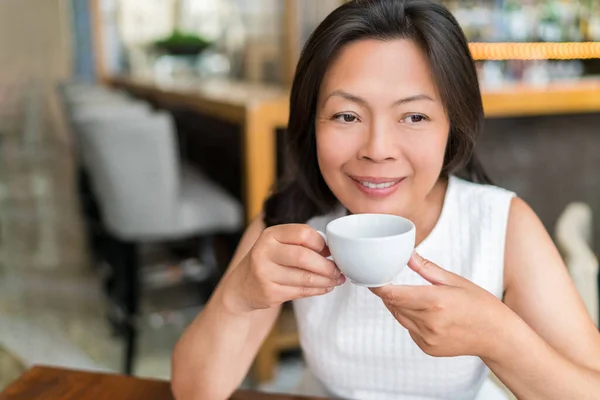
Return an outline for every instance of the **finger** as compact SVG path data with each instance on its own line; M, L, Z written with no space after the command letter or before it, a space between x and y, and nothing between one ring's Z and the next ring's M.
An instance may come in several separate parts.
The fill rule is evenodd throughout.
M306 270L316 274L328 277L339 278L341 274L335 263L327 259L316 252L304 247L297 245L284 245L280 244L276 251L273 254L272 261L283 266L292 267Z
M416 332L408 330L411 337L417 346L422 350L427 348L427 345L420 334Z
M417 323L414 321L408 316L404 314L400 313L396 313L392 312L392 313L395 318L400 324L401 325L410 332L419 334L419 329Z
M325 241L317 231L311 227L305 224L287 224L281 225L272 228L272 237L279 242L283 244L303 246L318 253L322 251L326 246Z
M418 326L416 322L412 318L412 317L402 310L400 310L393 305L388 303L383 302L392 315L403 327L412 332L418 332Z
M324 288L335 287L345 283L345 277L341 276L337 278L323 276L309 271L305 269L290 267L279 267L281 268L274 269L272 278L273 282L286 286L313 288Z
M331 292L335 287L323 288L318 288L296 287L285 287L286 292L289 293L289 299L292 300L311 297L324 295Z
M412 310L426 310L438 303L439 295L439 288L431 285L423 286L399 285L387 285L387 286L376 288L371 288L372 292L383 300L386 304L390 304L397 308Z
M454 285L458 286L460 283L462 278L455 274L440 267L434 263L421 257L415 250L412 255L407 265L414 271L426 280L434 285Z

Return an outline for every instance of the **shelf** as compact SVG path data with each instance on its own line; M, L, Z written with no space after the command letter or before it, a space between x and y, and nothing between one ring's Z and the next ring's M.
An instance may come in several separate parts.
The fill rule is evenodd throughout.
M493 43L471 42L469 45L473 59L478 60L543 60L547 59L560 60L587 59L600 58L600 42L563 42L551 43L547 42L531 43Z
M524 85L510 85L498 90L484 90L482 94L486 118L530 116L538 116L560 114L574 114L600 112L600 79L594 80L582 80L574 82L555 83L541 87L535 87Z

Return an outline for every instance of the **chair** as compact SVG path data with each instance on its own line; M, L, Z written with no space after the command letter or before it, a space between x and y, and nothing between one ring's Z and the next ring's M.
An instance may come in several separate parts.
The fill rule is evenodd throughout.
M137 245L146 242L163 242L216 234L238 232L243 224L241 205L222 189L199 172L191 168L180 165L174 126L171 116L165 113L130 120L125 124L110 119L91 121L84 126L80 133L81 148L90 174L93 190L97 196L103 224L111 240L108 257L118 277L113 297L117 305L117 321L125 337L126 345L124 367L125 373L131 373L135 352L137 331L135 324L139 300L138 258Z
M87 124L110 119L116 122L127 123L130 121L136 121L144 117L150 116L152 110L148 104L140 102L133 102L118 100L111 103L98 103L91 105L80 105L74 106L69 110L68 119L72 129L74 146L78 146L78 141L81 135L80 132L85 129Z
M71 127L72 143L76 157L77 181L78 194L85 219L86 230L94 256L97 261L102 261L102 250L105 240L104 233L101 225L99 209L95 195L90 188L89 175L87 170L86 153L81 148L79 143L81 134L88 124L109 119L118 125L123 126L140 119L151 115L152 109L145 103L132 101L117 97L111 101L106 98L95 102L73 103L65 107L67 111L67 119Z
M568 205L559 217L556 226L555 234L557 245L563 256L572 279L594 323L598 326L599 318L598 269L599 269L598 260L590 246L592 242L592 212L590 206L584 203L575 202Z

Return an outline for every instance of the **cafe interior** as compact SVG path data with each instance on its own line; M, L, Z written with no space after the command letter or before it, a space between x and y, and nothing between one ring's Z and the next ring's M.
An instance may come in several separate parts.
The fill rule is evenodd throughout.
M34 364L166 380L171 376L171 351L184 330L203 308L224 272L247 224L261 212L263 202L283 172L290 89L298 57L312 30L344 0L0 0L0 392ZM486 117L484 131L476 147L479 157L494 183L516 193L531 205L551 235L594 322L598 325L598 255L600 232L600 6L599 0L443 0L463 27L477 68ZM242 387L258 391L291 393L298 384L304 364L292 305L287 304L260 350Z

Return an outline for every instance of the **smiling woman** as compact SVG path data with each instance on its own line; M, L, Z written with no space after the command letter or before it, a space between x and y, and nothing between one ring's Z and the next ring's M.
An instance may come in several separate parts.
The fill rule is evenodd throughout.
M454 17L435 0L353 0L334 10L317 28L302 51L292 87L288 133L289 147L287 174L264 205L264 215L249 226L228 270L208 305L185 333L174 352L173 385L178 399L226 399L241 380L285 302L293 301L304 356L309 372L328 394L346 399L454 399L485 400L506 398L488 379L490 368L519 399L594 399L600 391L600 338L573 285L558 252L534 212L512 192L492 185L472 154L482 127L483 111L475 68L465 37ZM330 252L320 232L327 231L329 223L348 214L391 214L409 219L416 229L415 251L408 262L375 246L363 247L358 242L329 258ZM367 288L354 283L341 274L346 259L360 262L356 269L368 275L387 265L400 266L400 271L387 286ZM370 240L367 227L360 227L361 240Z
M477 161L472 151L483 122L481 97L474 65L471 59L468 44L456 22L448 11L429 2L415 2L409 5L401 1L392 6L376 1L358 1L339 8L327 17L307 42L299 61L291 94L288 139L287 173L265 206L265 222L267 226L293 222L304 222L313 216L331 212L340 201L347 206L346 197L353 197L352 190L342 193L344 185L361 184L358 189L366 188L368 194L382 198L395 191L395 186L402 186L402 191L423 199L432 190L441 169L443 177L456 174L478 183L489 183L489 179ZM368 173L357 174L358 165L371 156L379 157L378 148L400 153L383 155L389 160L410 149L404 163L377 162L369 164ZM415 204L416 198L401 196L406 203L380 202L379 212L403 212L406 216L415 211L407 208L409 203ZM329 155L346 159L353 150L361 160L339 165L335 174ZM359 7L369 5L372 12L359 19L356 13ZM386 191L370 188L370 184L396 184ZM419 164L429 168L411 171L417 159ZM442 187L431 192L438 203ZM395 134L389 134L388 121L393 121ZM358 205L350 211L359 213L365 207ZM423 13L409 16L413 9ZM389 18L386 12L394 12L395 18Z
M322 177L336 198L354 213L375 212L402 215L415 215L417 208L433 189L444 165L444 157L450 130L450 123L436 86L432 80L428 60L420 48L411 40L400 39L386 41L371 39L350 44L344 47L329 67L322 83L316 113L316 126L317 156ZM431 195L437 204L444 191L438 189Z

